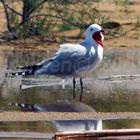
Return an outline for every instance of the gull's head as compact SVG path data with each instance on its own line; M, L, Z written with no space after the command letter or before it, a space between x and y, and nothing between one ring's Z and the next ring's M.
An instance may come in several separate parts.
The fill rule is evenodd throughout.
M104 40L104 36L103 33L104 35L104 30L102 29L100 25L96 24L93 24L89 26L86 31L86 40L90 41L91 42L96 43L102 46L103 47L102 41Z

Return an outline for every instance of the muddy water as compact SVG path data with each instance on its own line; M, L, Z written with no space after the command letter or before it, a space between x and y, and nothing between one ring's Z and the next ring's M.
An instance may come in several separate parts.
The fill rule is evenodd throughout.
M97 111L110 112L123 111L127 111L140 112L140 85L139 87L140 79L139 75L140 73L140 50L126 51L117 51L106 49L103 62L99 68L95 72L91 74L87 74L84 79L84 90L82 98L83 110L88 106L93 109ZM0 51L0 111L9 111L19 110L19 108L13 107L9 107L7 103L13 103L17 102L19 103L49 105L53 105L61 102L73 102L79 104L80 98L80 92L79 79L77 79L76 99L73 101L72 84L72 79L67 79L63 83L62 79L55 77L51 76L43 76L19 77L6 77L4 73L9 72L16 70L16 67L19 66L33 64L42 60L50 57L54 52L49 50L45 51L38 51L30 50L28 51ZM0 122L0 130L14 130L39 131L42 127L41 131L56 131L55 127L49 122L45 122L19 123L4 123ZM131 127L140 128L140 121L123 120L111 122L105 121L103 127L105 128L133 128ZM116 75L119 77L111 77Z

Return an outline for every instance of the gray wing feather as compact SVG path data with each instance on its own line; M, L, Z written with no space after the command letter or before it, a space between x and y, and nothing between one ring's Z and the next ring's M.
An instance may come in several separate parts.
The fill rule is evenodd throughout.
M83 46L79 44L75 45L69 44L63 44L65 45L61 45L60 48L56 54L50 59L51 61L49 63L43 62L42 61L43 65L40 69L36 71L36 74L42 74L59 75L68 75L72 73L74 69L73 65L74 65L77 60L82 57L85 57L86 53L86 48Z

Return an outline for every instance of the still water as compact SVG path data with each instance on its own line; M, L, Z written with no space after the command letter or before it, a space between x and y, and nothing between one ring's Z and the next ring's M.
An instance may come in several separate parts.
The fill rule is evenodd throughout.
M7 51L1 50L0 53L0 111L11 111L20 110L19 108L7 105L10 103L23 103L30 104L47 105L51 106L56 105L60 103L74 103L83 106L82 111L86 110L87 106L91 109L102 112L126 112L130 111L135 112L139 112L140 110L140 59L140 50L121 50L115 51L111 49L106 49L104 55L104 59L101 65L94 73L88 74L84 77L84 90L81 103L80 102L80 91L79 78L77 81L76 97L73 101L72 84L72 79L66 79L65 82L61 79L57 77L49 76L39 76L23 77L19 76L15 77L5 77L6 72L10 72L16 70L17 65L18 66L34 64L42 60L50 57L55 52L48 49L49 50L43 51L28 50L24 51ZM49 132L56 131L55 126L50 122L0 122L0 130L9 130ZM103 128L140 128L140 120L115 120L113 121L107 121L103 122ZM65 107L63 111L68 110Z

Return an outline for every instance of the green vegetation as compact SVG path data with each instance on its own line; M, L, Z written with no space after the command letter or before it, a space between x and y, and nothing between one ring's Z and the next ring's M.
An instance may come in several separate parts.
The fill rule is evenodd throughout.
M79 28L81 32L79 33L81 34L89 24L94 23L102 24L109 20L108 19L108 18L101 14L93 5L94 2L90 1L69 1L61 0L60 2L56 2L55 0L52 1L48 0L21 0L23 1L17 0L8 1L6 0L1 0L0 2L2 3L4 8L7 25L7 30L13 35L12 39L23 38L27 38L35 35L36 36L41 35L50 36L50 33L53 37L55 36L56 38L56 33L63 31L71 30L76 28L78 29Z

